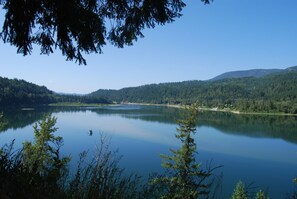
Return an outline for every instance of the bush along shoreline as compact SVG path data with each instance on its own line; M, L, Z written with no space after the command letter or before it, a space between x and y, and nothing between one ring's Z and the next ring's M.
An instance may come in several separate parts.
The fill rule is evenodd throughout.
M187 199L202 198L220 198L220 193L216 187L219 182L213 171L220 168L222 166L208 167L202 168L203 163L196 160L197 147L192 135L196 133L196 120L198 112L198 105L193 105L187 109L183 120L178 121L178 125L176 137L181 143L181 147L176 150L170 149L171 155L161 155L162 165L166 171L162 174L153 174L149 177L148 181L144 182L141 177L136 174L127 174L124 169L119 166L120 157L117 152L113 152L109 148L110 139L102 135L97 147L96 151L91 159L87 158L87 152L81 152L75 171L70 173L70 156L61 157L60 150L63 145L63 138L53 134L58 130L55 126L57 119L49 115L44 115L42 120L38 122L33 126L34 132L34 137L33 141L23 143L23 147L17 150L13 148L14 142L4 145L0 150L0 198L8 199L12 198L51 199L59 198L68 199L123 198L123 199L140 198L183 198ZM270 197L261 189L251 192L243 182L239 181L230 197L232 199L265 199ZM297 198L297 190L288 196L288 198Z

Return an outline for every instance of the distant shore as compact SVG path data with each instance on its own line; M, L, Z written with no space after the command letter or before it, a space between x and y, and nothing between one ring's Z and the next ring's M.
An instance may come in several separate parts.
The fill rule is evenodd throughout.
M244 112L236 110L228 109L222 109L215 107L216 108L199 107L199 110L206 111L220 112L224 112L236 114L245 115L265 115L282 116L297 116L297 114L285 113L278 113L260 112ZM132 105L136 105L153 106L162 106L176 108L184 108L189 107L189 105L169 104L159 104L141 103L121 103L123 104Z
M96 107L107 106L111 106L115 104L108 104L92 103L89 104L87 103L69 102L60 102L58 103L52 103L47 106L59 106L63 107L61 106L68 107Z
M166 107L179 108L183 109L187 107L189 107L189 105L171 104L161 104L141 103L128 103L130 102L125 103L121 103L103 104L99 104L93 103L89 104L85 103L69 102L62 102L58 103L54 103L47 105L49 106L74 107L97 107L108 106L127 105L133 105L152 106L161 106ZM246 112L230 109L221 109L217 107L212 108L206 107L199 107L199 110L206 111L220 112L224 112L236 114L245 115L264 115L283 116L297 116L297 114L285 113L280 113L282 112L277 113L267 112Z

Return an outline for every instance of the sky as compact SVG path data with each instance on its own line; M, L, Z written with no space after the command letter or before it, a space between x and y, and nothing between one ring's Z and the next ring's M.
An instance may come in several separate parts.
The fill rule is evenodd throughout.
M35 46L31 55L25 56L16 53L17 48L0 42L0 77L23 79L39 85L43 85L56 92L86 94L101 89L117 89L154 83L175 82L190 80L206 80L228 71L255 69L266 69L277 68L282 69L297 65L297 0L215 0L209 5L205 5L198 0L186 0L187 5L183 11L183 16L172 23L161 26L157 26L153 29L147 29L143 32L145 37L138 40L134 45L119 49L108 44L103 49L103 54L94 54L86 55L87 66L81 65L66 60L59 50L49 56L40 54L39 46ZM4 11L0 9L0 23L2 28Z

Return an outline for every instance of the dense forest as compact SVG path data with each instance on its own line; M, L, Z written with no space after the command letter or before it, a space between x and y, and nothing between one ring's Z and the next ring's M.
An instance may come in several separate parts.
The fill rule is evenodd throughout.
M44 86L39 86L32 83L27 82L23 80L13 79L4 78L0 77L0 108L9 107L18 107L25 106L42 105L46 105L51 103L66 102L89 103L108 103L108 101L99 97L92 96L78 95L74 95L58 94L48 89Z
M7 105L14 106L28 105L37 104L45 104L50 103L55 101L55 96L54 92L50 91L46 87L42 86L38 86L32 83L27 82L23 80L3 78L0 77L0 90L1 88L0 97L0 105L3 106Z
M99 97L119 103L122 102L145 103L162 104L189 104L198 101L201 106L211 108L215 108L235 110L249 112L277 112L297 114L297 70L287 70L282 72L268 75L260 78L253 77L235 78L229 78L216 81L190 81L171 83L151 84L137 87L125 88L118 90L99 90L90 94L90 96Z
M15 107L44 105L61 102L82 103L90 104L93 103L107 104L112 102L119 103L127 102L136 103L167 104L172 104L187 105L198 101L201 107L211 108L215 108L245 112L286 113L297 114L297 70L285 70L279 73L270 74L260 78L253 77L233 78L228 78L215 81L189 81L170 83L153 84L136 87L125 88L118 90L99 90L87 95L69 95L56 93L48 89L44 86L40 86L21 80L4 78L0 77L0 107Z

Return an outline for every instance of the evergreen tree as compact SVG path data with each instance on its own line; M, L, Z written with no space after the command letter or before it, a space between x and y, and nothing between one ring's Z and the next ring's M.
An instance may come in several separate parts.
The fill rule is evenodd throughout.
M258 199L269 199L269 197L267 197L264 191L260 190L257 192L257 193L255 198Z
M102 47L108 42L117 47L122 47L132 45L134 41L144 36L142 32L146 28L153 28L157 25L164 25L173 21L182 15L180 11L185 7L185 3L181 0L169 0L155 1L149 0L121 1L107 0L103 1L87 0L48 1L46 0L35 1L21 0L0 0L0 6L3 6L4 12L3 28L0 34L1 38L5 43L9 43L17 48L17 52L26 55L31 54L34 44L41 47L41 54L49 54L53 53L55 48L59 48L67 59L76 61L80 64L87 64L82 54L97 53L102 53ZM201 0L203 3L208 4L210 0Z
M231 197L231 199L248 199L247 191L245 187L245 184L241 181L239 181L236 186Z
M210 169L205 171L201 169L201 164L196 162L196 151L197 147L195 141L191 135L196 133L196 120L198 112L198 105L193 105L187 112L185 119L178 122L179 127L177 128L178 134L176 134L176 138L180 140L182 144L181 148L177 150L171 149L170 150L172 154L171 156L165 155L161 155L163 162L162 166L167 169L167 175L157 177L152 180L152 184L161 187L161 194L161 198L185 198L183 199L197 198L202 195L207 196L210 191L210 183L205 182L211 175L212 170Z
M102 136L100 144L91 161L86 161L86 153L83 153L74 176L69 175L69 157L61 157L59 150L62 144L62 138L53 134L57 129L55 126L57 118L47 115L41 121L34 125L34 142L25 142L22 149L18 150L13 150L14 140L11 144L0 147L0 198L19 198L42 199L86 199L109 198L119 198L123 199L138 198L141 193L138 191L140 179L137 175L124 173L124 169L119 167L120 156L115 152L109 150L109 142Z
M13 151L13 142L9 145L5 146L0 149L0 177L1 181L0 186L0 198L24 198L37 199L41 198L46 199L65 198L64 183L67 176L69 157L60 157L60 153L59 150L63 142L61 137L54 136L53 133L58 129L54 127L57 119L49 115L43 117L43 120L34 126L34 142L25 142L22 149Z
M249 192L248 191L245 184L241 181L239 181L236 185L236 186L231 196L231 199L247 199L251 198L260 199L269 199L269 198L265 192L260 189L256 194L252 194ZM249 196L250 194L250 198Z
M42 121L37 123L33 126L34 130L34 143L26 141L23 145L23 162L27 169L28 168L30 172L34 172L39 174L43 176L49 175L53 176L54 171L57 180L61 177L63 169L68 163L70 159L69 157L60 158L60 151L59 153L60 148L63 144L63 137L52 135L58 128L55 127L56 122L56 118L49 115L44 115Z

